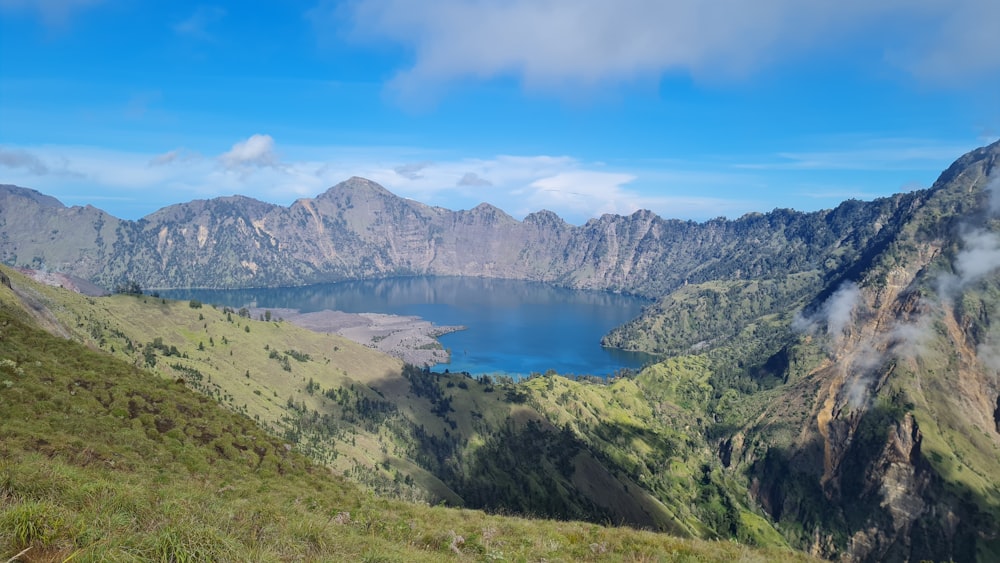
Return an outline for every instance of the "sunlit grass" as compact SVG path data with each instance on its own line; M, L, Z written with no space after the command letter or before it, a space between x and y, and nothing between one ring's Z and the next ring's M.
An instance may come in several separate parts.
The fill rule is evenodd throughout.
M164 379L131 363L33 328L6 289L0 288L0 455L0 561L19 555L27 561L221 561L354 560L361 561L528 560L568 561L805 560L805 556L785 550L757 551L734 543L685 540L661 534L575 522L546 521L486 515L482 512L404 503L367 494L291 449L245 417L222 408L218 402L172 379Z

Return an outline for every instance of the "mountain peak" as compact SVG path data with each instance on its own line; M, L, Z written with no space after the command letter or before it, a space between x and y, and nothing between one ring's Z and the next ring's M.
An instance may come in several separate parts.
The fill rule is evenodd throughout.
M362 194L366 194L393 197L397 197L391 192L379 184L371 180L357 176L353 176L348 179L333 186L319 196L320 198L332 196L339 193Z
M524 218L524 223L542 226L548 225L567 226L569 225L562 218L552 211L543 209L539 211L531 213Z
M44 207L55 208L62 208L66 206L57 199L51 196L46 195L36 190L8 184L0 184L0 195L14 196L28 199Z

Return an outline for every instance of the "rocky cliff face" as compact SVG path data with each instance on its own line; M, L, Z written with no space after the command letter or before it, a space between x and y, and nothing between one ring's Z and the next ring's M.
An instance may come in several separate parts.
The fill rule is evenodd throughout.
M487 203L466 211L451 211L400 198L367 179L351 178L315 198L298 200L289 207L275 206L239 196L174 205L134 222L119 220L93 208L67 207L34 191L10 186L0 187L0 223L4 228L0 246L0 258L9 265L55 270L113 287L127 280L149 287L250 287L300 285L338 280L420 274L479 276L533 280L580 288L622 291L656 298L686 283L720 279L752 279L780 269L788 273L834 267L848 258L878 231L870 227L888 220L908 195L869 203L849 202L832 211L804 214L781 209L765 215L753 214L734 221L716 220L701 224L663 219L646 210L627 216L606 215L578 227L567 224L551 212L541 211L518 221Z
M820 555L861 561L954 560L995 560L1000 554L1000 485L1000 436L995 423L998 383L997 340L1000 330L991 321L1000 304L1000 238L996 213L1000 178L993 172L1000 146L995 145L969 154L944 173L935 188L913 201L887 241L816 295L792 324L792 343L785 348L787 380L754 421L743 425L725 445L726 461L750 475L753 495L798 542Z

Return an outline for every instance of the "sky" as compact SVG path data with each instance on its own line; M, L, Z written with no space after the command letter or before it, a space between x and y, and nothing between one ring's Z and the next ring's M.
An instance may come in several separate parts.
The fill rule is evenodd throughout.
M70 205L93 205L121 218L137 219L171 203L239 194L282 205L317 195L353 175L372 179L400 196L457 211L488 201L518 218L545 208L577 225L606 213L628 214L646 208L664 217L699 220L786 208L808 211L833 207L845 199L869 199L930 186L952 160L1000 136L1000 2L993 0L368 0L343 1L311 0L212 2L109 0L0 0L0 182L37 189Z

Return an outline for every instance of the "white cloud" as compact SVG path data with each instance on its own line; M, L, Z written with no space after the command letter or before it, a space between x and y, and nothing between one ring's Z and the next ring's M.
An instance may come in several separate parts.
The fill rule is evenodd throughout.
M235 143L230 151L223 154L219 157L221 162L228 168L234 168L248 165L257 166L274 166L279 162L274 150L274 140L270 135L262 134L255 134L245 140Z
M156 154L114 151L84 147L54 146L3 149L0 163L9 174L5 180L49 193L72 205L99 201L118 202L131 199L135 204L125 216L133 219L166 205L193 199L239 194L285 205L300 197L311 197L354 175L370 178L398 195L450 209L468 209L487 201L518 217L546 208L577 224L604 213L629 213L644 207L669 216L691 214L713 216L733 203L723 199L676 196L649 196L632 185L647 175L656 184L663 170L609 171L606 165L563 156L500 155L485 159L449 158L444 153L397 147L282 147L282 152L293 155L279 160L274 139L262 133L234 143L229 150L213 158L182 148ZM59 163L60 178L52 178L53 163Z
M851 325L859 308L863 304L860 287L854 281L845 281L823 303L818 309L809 315L798 313L792 322L791 327L796 332L813 334L820 325L825 325L827 334L837 343L844 337L846 331Z
M637 198L621 187L635 180L635 175L585 170L574 170L540 178L516 193L525 197L520 211L524 213L543 208L548 209L572 209L575 213L588 212L628 214L638 209Z
M909 47L916 53L907 59L903 57L903 65L916 75L937 82L955 82L951 87L957 87L969 78L975 78L977 74L995 75L1000 68L1000 3L993 0L963 0L965 1L942 2L946 9L940 13L940 19L931 31L929 41L924 42L914 37Z
M965 227L960 236L962 247L953 260L954 273L944 273L937 278L937 291L940 297L947 300L954 299L962 289L977 282L1000 268L1000 234L980 227ZM988 195L987 211L992 218L1000 217L1000 176L995 176L986 185L985 190Z
M704 162L680 162L669 160L644 160L608 163L589 161L565 155L499 155L483 158L462 158L453 152L410 147L280 146L280 152L272 136L260 133L233 143L227 151L202 146L203 153L180 147L161 153L116 151L74 146L5 146L0 153L1 181L38 189L72 204L87 203L105 197L132 199L133 207L107 208L108 212L133 219L169 204L194 199L239 194L286 206L299 197L311 197L354 175L374 180L399 196L450 209L468 209L487 201L518 218L544 208L555 212L572 224L581 224L604 213L627 214L646 208L666 218L703 220L720 216L737 217L745 213L799 205L788 200L788 189L769 185L774 180L714 158Z
M1000 69L1000 35L996 29L1000 6L995 0L820 0L805 2L798 0L716 0L708 3L702 0L430 0L418 3L405 0L360 0L345 8L312 11L312 19L346 20L358 41L398 43L413 50L414 64L397 75L391 85L407 100L425 98L454 80L517 77L529 88L555 89L567 94L608 82L658 79L662 74L679 71L710 79L743 76L767 66L839 49L846 41L866 49L870 60L883 60L929 79L968 77Z

